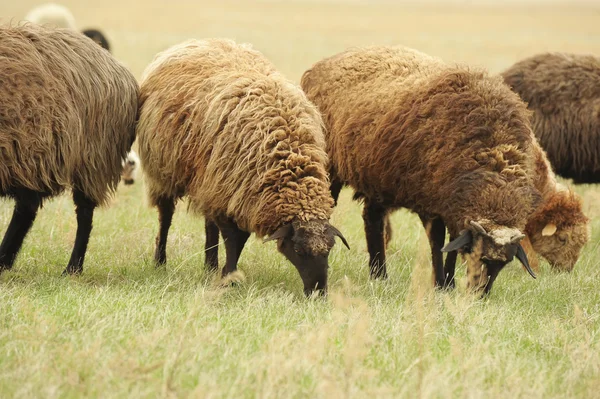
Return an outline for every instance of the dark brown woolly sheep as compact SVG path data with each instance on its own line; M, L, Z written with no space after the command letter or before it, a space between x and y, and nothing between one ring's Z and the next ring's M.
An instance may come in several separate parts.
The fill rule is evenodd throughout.
M78 227L73 251L65 272L70 273L81 272L92 226L93 212L96 206L105 204L118 185L122 168L122 162L134 139L138 94L138 86L132 74L108 53L77 32L28 24L20 27L0 27L0 136L0 195L14 198L16 202L15 210L0 248L0 270L10 269L44 199L60 194L67 188L71 188L76 208Z
M525 254L520 244L527 221L539 202L540 194L533 184L532 173L533 161L530 149L535 140L529 126L529 114L524 103L497 78L489 77L485 72L447 65L436 59L413 50L397 47L372 47L350 50L319 62L302 76L302 87L324 115L332 178L338 184L350 185L365 203L363 212L372 277L385 277L384 219L389 211L401 207L414 210L429 227L436 286L447 286L442 260L443 234L440 238L431 236L441 231L435 224L447 225L452 241L444 248L454 258L457 250L463 251L467 260L468 288L487 293L501 269L516 256L529 268Z
M214 40L188 41L160 53L146 70L141 85L140 116L137 130L140 154L151 204L158 207L160 224L155 255L156 263L163 264L166 260L166 241L176 201L187 194L192 210L204 214L207 220L206 263L213 268L217 267L216 245L219 229L224 238L227 257L223 276L236 270L238 258L251 232L278 241L278 248L297 268L303 280L305 293L309 294L316 288L323 292L327 287L328 254L337 235L347 244L337 229L328 223L333 206L326 169L327 159L320 115L299 88L280 75L266 58L246 45L239 45L229 40Z
M532 125L534 132L557 174L563 177L570 178L576 183L600 183L600 58L589 55L579 55L559 53L545 53L528 58L517 63L502 73L504 80L528 105L529 109L534 112Z

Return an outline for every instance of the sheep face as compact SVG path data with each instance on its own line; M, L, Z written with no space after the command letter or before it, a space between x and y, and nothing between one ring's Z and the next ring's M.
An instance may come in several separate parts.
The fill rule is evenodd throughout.
M468 229L464 230L458 238L447 245L441 251L448 252L454 250L462 251L467 264L467 289L475 293L486 295L490 292L494 282L502 268L516 257L521 261L529 273L535 278L523 249L520 244L520 240L526 236L517 229L497 226L486 220L471 221Z
M528 225L529 237L534 250L548 261L552 268L561 271L572 271L579 257L581 249L588 241L591 234L590 230L589 219L583 214L581 198L569 191L559 191L546 203L542 210L535 215Z
M121 177L125 185L130 185L134 184L137 174L137 170L140 162L137 154L133 151L131 151L123 162L123 168L122 172Z
M278 249L297 269L303 281L305 294L309 296L315 292L324 295L327 289L328 255L335 242L335 236L339 236L348 248L346 240L338 230L326 221L316 220L315 221L305 222L296 221L292 223L284 225L268 238L267 241L277 239L278 243Z

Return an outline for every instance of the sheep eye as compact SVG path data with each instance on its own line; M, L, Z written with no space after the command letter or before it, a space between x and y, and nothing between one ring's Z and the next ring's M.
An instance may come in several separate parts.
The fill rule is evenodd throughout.
M559 241L562 245L566 245L568 240L567 237L560 237L559 235L558 239Z

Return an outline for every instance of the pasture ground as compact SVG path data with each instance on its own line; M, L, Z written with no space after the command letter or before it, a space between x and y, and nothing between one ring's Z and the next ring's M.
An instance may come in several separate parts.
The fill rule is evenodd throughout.
M366 248L359 205L351 201L351 191L344 190L332 220L350 242L350 252L338 243L330 255L330 295L327 301L304 299L298 273L274 248L251 237L239 265L246 277L237 287L224 289L203 267L203 219L187 214L184 203L180 204L169 237L167 269L155 269L151 261L158 216L146 204L142 182L130 187L121 185L111 207L97 211L83 276L60 278L69 256L76 230L74 208L68 195L49 201L40 212L13 270L0 275L0 396L5 397L309 397L595 397L600 389L600 187L575 187L585 198L587 212L593 219L593 236L573 274L555 274L545 265L536 282L515 263L502 272L488 301L477 300L464 292L464 268L459 267L460 284L456 292L432 292L427 240L417 217L402 210L393 215L395 234L389 252L389 281L369 281ZM185 39L224 36L251 43L266 54L286 74L296 81L313 62L351 46L370 44L404 44L445 59L485 66L494 73L533 53L552 50L600 53L600 8L592 2L561 4L481 1L469 7L460 2L433 3L333 1L262 1L104 0L100 2L62 1L73 11L81 27L98 26L106 31L117 55L138 77L156 52ZM26 0L7 0L0 3L1 18L17 21L37 2ZM0 204L0 232L6 231L13 203L3 200Z

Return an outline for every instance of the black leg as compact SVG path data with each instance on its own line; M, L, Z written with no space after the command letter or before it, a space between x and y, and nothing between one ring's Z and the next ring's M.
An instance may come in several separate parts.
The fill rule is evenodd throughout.
M444 273L445 275L444 288L448 288L451 289L455 288L455 269L458 253L457 251L452 251L447 253L445 262ZM452 241L458 237L450 237L450 241Z
M162 198L157 201L157 206L159 214L159 231L156 240L156 246L154 258L157 267L166 263L166 249L168 232L171 224L175 208L175 200L172 198Z
M218 255L219 233L219 229L217 225L212 221L208 219L205 219L205 264L208 270L214 271L218 269Z
M331 194L334 200L334 206L337 206L337 204L340 192L343 186L342 182L335 178L332 178L330 188Z
M73 199L76 207L77 225L77 229L75 242L71 257L66 268L63 272L63 274L80 274L83 270L83 265L88 243L92 228L93 216L94 210L97 204L86 196L81 190L73 189Z
M230 220L219 220L217 224L223 236L226 252L226 262L221 275L225 276L237 270L237 265L239 257L250 234L247 232L240 230L234 222Z
M14 195L16 202L12 217L0 247L0 271L11 269L24 240L34 221L42 201L42 194L29 190L18 190Z
M384 220L386 216L386 210L378 204L373 204L366 201L363 210L363 218L365 225L365 232L367 241L367 245L370 256L370 274L371 278L387 278L387 274L385 262L384 224Z
M393 233L391 224L390 215L391 214L387 213L384 220L384 238L386 250L391 241Z
M445 235L445 225L441 218L437 217L432 219L426 219L422 218L422 221L427 231L431 249L433 270L434 272L435 286L439 288L443 287L445 282L443 253L441 251L444 245Z

